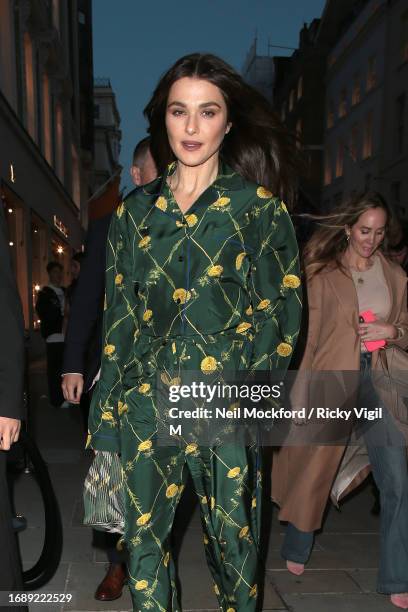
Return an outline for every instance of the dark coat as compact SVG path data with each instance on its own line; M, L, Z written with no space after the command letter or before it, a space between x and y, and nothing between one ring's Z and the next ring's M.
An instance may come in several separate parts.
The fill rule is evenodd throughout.
M56 333L62 333L63 325L63 315L61 312L61 305L57 294L50 286L44 286L39 293L36 304L36 310L41 322L40 324L41 334L45 339L49 336Z
M6 225L3 209L0 205L0 333L3 349L0 353L0 416L19 419L23 417L23 386L24 364L24 323L21 304L11 266Z
M105 287L105 274L106 246L111 213L91 222L88 231L85 256L81 264L81 272L73 296L65 342L63 373L80 373L85 375L84 389L88 390L100 366L102 339L103 304Z

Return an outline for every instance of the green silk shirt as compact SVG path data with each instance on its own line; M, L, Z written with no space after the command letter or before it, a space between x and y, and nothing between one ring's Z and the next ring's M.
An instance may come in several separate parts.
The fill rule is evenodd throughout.
M151 387L147 381L157 369L165 370L169 364L180 369L198 370L209 374L219 369L286 370L299 332L301 309L300 282L297 244L291 220L284 203L265 188L247 181L221 161L217 179L202 194L186 213L182 213L167 183L167 177L176 169L176 163L171 164L164 176L130 193L114 214L109 231L101 377L93 396L89 426L88 446L101 450L118 450L121 413L126 410L126 373L131 371L141 393ZM190 344L194 339L194 350L190 350Z

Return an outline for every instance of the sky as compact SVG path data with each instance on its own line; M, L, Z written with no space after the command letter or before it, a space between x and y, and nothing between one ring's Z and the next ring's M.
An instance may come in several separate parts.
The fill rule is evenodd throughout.
M321 16L326 0L107 0L93 0L94 77L110 77L121 119L122 145L120 161L124 168L122 175L122 187L129 189L131 185L128 169L131 162L134 145L146 135L146 125L143 115L143 111L160 77L179 57L192 52L210 52L220 56L240 72L256 35L258 55L268 55L268 39L271 44L292 47L298 47L299 32L304 22L310 23L313 18ZM288 55L291 51L270 48L270 55Z

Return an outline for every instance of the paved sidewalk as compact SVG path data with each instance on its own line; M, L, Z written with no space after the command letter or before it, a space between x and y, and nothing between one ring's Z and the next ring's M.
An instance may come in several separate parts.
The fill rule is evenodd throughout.
M343 505L340 512L331 507L322 535L318 535L311 561L302 578L294 577L287 572L279 555L284 528L277 522L275 513L268 555L264 610L288 610L294 612L385 612L397 609L388 603L387 597L376 594L375 587L378 558L378 538L379 519L369 514L373 499L368 486L362 491ZM64 529L64 547L62 561L56 576L41 591L75 593L75 602L62 608L36 605L29 608L35 612L66 610L81 612L106 611L127 611L132 609L127 590L119 601L108 603L99 603L92 596L106 568L106 560L103 551L92 548L92 531L82 525L82 484L91 459L90 453L83 450L83 437L79 409L54 410L48 405L44 385L45 379L42 365L38 363L32 372L32 407L36 440L47 463L61 507ZM199 517L195 511L184 538L180 556L180 576L183 589L183 610L201 611L218 609L204 555ZM17 507L28 519L28 529L20 535L22 557L26 565L36 560L41 543L43 520L39 496L31 476L23 475L17 485Z

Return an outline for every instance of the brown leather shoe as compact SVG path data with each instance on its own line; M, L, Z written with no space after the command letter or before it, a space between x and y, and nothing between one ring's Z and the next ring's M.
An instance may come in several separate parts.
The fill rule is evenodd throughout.
M95 599L101 601L112 601L121 597L123 588L127 577L125 567L123 564L118 564L110 564L106 575L98 587L95 593Z

